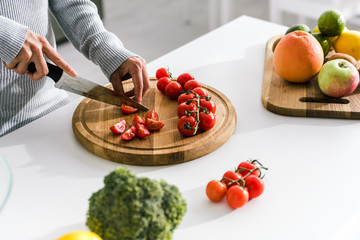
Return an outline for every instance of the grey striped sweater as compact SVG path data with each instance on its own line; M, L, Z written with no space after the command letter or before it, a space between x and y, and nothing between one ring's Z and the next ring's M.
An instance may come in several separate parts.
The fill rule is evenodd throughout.
M125 49L122 43L116 36L105 29L97 13L96 6L89 0L0 0L0 59L8 64L13 60L20 50L24 41L28 29L29 29L47 38L51 45L55 46L55 40L50 22L49 13L49 9L54 16L72 44L88 58L95 63L99 65L105 75L109 78L112 73L127 59L135 54ZM22 76L12 71L7 69L1 63L0 70L0 137L66 104L69 100L68 95L64 92L55 88L52 80L46 77L36 82L27 77L26 75Z

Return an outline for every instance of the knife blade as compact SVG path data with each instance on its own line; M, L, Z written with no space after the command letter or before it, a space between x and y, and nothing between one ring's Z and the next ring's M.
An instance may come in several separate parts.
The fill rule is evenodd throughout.
M134 100L126 96L122 95L115 95L114 91L101 85L78 76L71 76L66 73L59 67L53 64L47 62L49 73L47 74L55 83L55 87L83 96L102 102L120 107L124 102L128 105L138 108L139 110L148 111L149 109L145 106ZM28 67L28 71L35 72L36 70L35 63L31 62ZM132 77L128 74L122 78L122 81Z

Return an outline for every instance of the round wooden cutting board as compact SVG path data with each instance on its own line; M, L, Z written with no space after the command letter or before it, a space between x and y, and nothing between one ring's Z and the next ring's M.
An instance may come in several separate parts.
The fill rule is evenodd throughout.
M217 108L215 113L216 123L214 127L207 131L200 131L195 136L189 137L182 136L177 129L178 118L177 113L177 101L169 98L156 88L156 79L151 78L151 88L145 96L142 103L151 110L155 110L159 116L159 120L165 123L164 127L160 131L153 132L148 136L143 139L135 138L129 141L122 140L121 136L113 134L109 128L116 123L124 119L129 126L136 114L144 118L147 112L139 112L128 115L124 115L119 107L114 106L86 98L78 105L73 115L72 124L74 133L79 142L91 152L100 157L113 161L131 165L164 165L180 163L195 159L207 154L217 149L229 139L234 131L236 126L236 113L234 107L227 97L212 87L202 84L204 88L208 91L211 98L216 104ZM133 86L131 79L123 82L125 91L130 90Z

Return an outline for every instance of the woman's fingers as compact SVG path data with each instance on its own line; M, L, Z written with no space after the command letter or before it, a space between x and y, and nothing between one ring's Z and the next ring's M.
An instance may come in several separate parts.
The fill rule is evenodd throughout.
M58 66L64 70L68 74L73 76L77 75L75 71L60 55L50 44L45 37L41 36L30 30L28 30L23 46L18 54L10 64L3 63L5 67L12 70L21 75L25 74L32 79L36 81L42 78L48 74L48 69L46 61L44 55L46 56ZM32 72L27 71L28 66L32 61L35 65L36 71Z

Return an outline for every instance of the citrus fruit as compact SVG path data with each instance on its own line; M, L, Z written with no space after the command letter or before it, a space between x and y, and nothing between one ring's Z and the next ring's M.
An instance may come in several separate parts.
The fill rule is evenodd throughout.
M77 231L71 232L62 236L56 240L102 240L101 237L96 234L96 233L84 230L79 230Z
M335 49L333 47L333 45L338 36L333 36L335 37L326 37L329 42L330 46L330 50L331 50ZM313 33L321 33L317 25L313 30ZM348 31L350 30L346 27L345 27L343 31L343 32Z
M323 64L324 60L324 55L323 50L320 44L315 37L308 33L303 31L295 31L286 35L280 40L275 49L273 57L273 65L275 69L279 76L286 80L290 82L299 83L303 83L308 81L312 79L320 70Z
M310 33L311 33L311 31L309 27L307 25L303 24L297 24L295 25L294 25L289 28L288 29L285 34L285 35L291 32L298 30L304 31Z
M325 58L326 57L330 49L330 43L327 38L320 33L312 33L313 36L317 39L321 46L323 50L324 54Z
M313 30L312 33L321 33L317 25ZM344 27L343 32L348 31L350 30L345 26L345 29ZM337 36L333 37L336 38L336 37Z
M325 36L332 37L340 35L343 31L346 25L346 21L344 16L341 11L335 10L328 10L321 14L319 18L318 19L318 27L321 33Z
M312 32L315 33L320 33L320 31L317 25L313 30Z
M355 30L349 30L344 32L338 37L334 43L334 48L336 52L349 54L357 60L360 60L360 32Z

